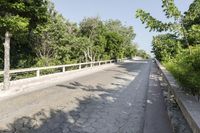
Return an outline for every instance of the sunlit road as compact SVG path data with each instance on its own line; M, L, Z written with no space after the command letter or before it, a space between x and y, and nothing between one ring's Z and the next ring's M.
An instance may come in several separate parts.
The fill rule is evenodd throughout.
M147 96L149 75L150 71L151 61L133 61L119 64L92 74L69 81L47 88L12 98L8 100L0 102L0 133L4 132L27 133L142 133L144 126L144 118Z

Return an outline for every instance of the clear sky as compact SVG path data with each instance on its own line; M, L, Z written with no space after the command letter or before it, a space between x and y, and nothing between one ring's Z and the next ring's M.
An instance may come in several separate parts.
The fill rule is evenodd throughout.
M160 20L165 21L166 21L164 14L162 11L161 4L161 0L51 0L54 2L56 10L62 14L65 18L73 22L77 22L78 23L85 17L91 17L98 16L103 20L114 19L118 19L122 21L122 23L128 26L133 26L136 34L136 38L135 38L134 42L138 42L139 48L143 49L150 53L151 49L151 46L152 36L157 34L154 32L149 32L147 28L146 30L144 25L139 20L135 18L135 11L139 8L143 9L149 12L155 17ZM194 1L192 0L175 0L175 2L178 7L182 12L186 11L189 7L189 5Z

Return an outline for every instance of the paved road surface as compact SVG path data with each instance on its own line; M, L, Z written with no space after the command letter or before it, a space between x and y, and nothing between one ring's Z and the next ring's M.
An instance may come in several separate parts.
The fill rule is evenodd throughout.
M84 77L65 82L54 86L12 98L8 100L0 102L0 133L53 133L142 133L144 126L144 118L149 76L151 63L147 61L129 62L116 65L115 66Z
M145 121L144 132L142 133L173 133L167 113L165 103L160 85L159 80L160 77L158 73L158 69L154 63L153 62L151 69L149 81L149 87L147 97L147 102L145 116Z

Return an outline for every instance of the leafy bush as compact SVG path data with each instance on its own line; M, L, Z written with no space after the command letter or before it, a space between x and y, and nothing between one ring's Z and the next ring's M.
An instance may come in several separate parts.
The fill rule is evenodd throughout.
M160 61L167 61L175 56L179 53L182 48L181 49L181 44L179 40L178 41L178 37L172 34L163 34L155 36L154 35L152 42L152 51L155 55L156 59L158 59Z
M184 87L184 91L185 90L191 94L194 95L200 96L200 46L198 46L192 48L192 52L193 53L189 54L189 50L184 50L174 58L164 63L164 64L166 67Z
M37 61L36 65L34 66L39 67L52 66L59 65L60 63L60 62L54 59L50 58L42 57L44 58L38 58Z

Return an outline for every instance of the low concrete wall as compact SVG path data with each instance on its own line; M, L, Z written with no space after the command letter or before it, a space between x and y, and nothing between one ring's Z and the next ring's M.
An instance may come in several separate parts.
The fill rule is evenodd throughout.
M175 79L170 72L167 71L165 67L163 67L156 59L156 63L159 69L160 70L163 77L167 82L170 87L170 90L173 94L176 100L176 101L180 108L185 118L190 126L191 130L192 128L193 133L200 133L200 102L199 102L195 99L196 98L192 96L188 94L187 94L182 90L181 89L180 85L177 83Z

